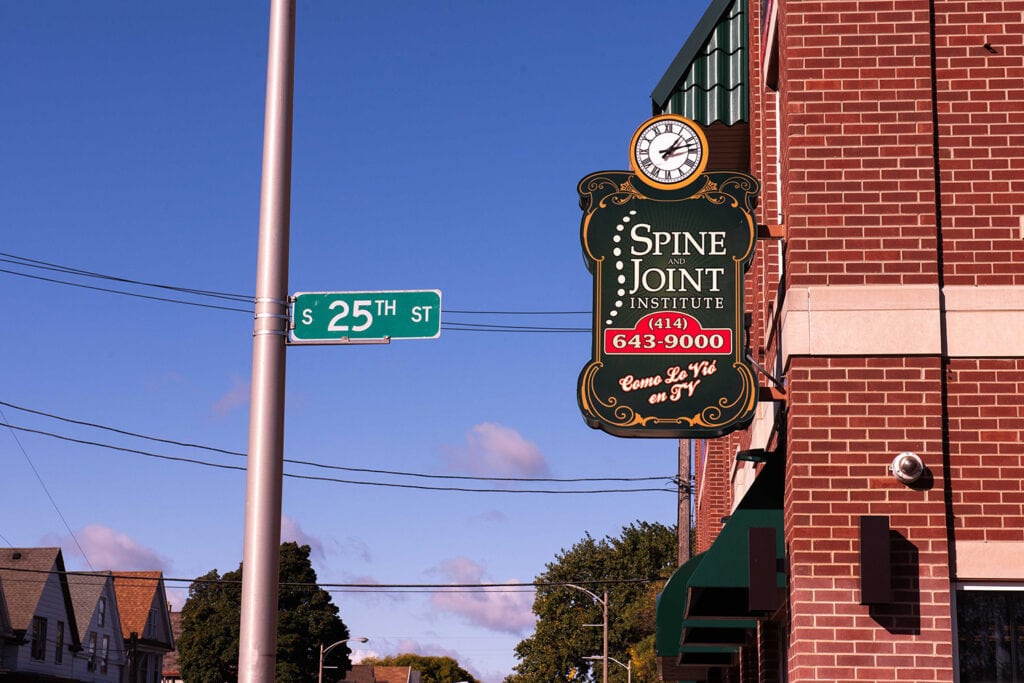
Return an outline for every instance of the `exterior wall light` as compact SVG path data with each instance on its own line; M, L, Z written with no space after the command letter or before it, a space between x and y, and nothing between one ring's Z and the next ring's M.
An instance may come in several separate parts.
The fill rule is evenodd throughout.
M920 456L912 452L902 452L895 457L889 468L890 473L898 480L902 483L909 485L921 478L925 471L925 466Z

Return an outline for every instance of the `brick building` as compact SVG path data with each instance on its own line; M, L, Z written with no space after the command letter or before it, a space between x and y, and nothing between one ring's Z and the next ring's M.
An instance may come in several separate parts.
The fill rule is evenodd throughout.
M763 183L756 218L764 227L746 284L752 355L763 369L761 401L751 427L722 438L693 442L696 554L667 583L659 601L657 647L663 681L1024 681L1024 0L715 0L653 93L654 113L679 113L704 125L711 149L709 167L749 172ZM902 453L914 453L925 466L919 479L903 483L890 469Z

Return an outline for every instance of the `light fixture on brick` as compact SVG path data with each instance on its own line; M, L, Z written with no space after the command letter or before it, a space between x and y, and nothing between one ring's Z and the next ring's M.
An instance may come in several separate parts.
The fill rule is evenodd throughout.
M905 484L911 484L917 481L924 474L925 466L920 456L915 453L909 451L898 454L891 463L889 470L896 479Z

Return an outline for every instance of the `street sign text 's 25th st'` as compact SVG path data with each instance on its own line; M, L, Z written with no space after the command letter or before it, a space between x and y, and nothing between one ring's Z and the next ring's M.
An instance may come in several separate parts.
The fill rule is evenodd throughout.
M441 295L437 289L423 291L298 293L293 296L292 321L289 342L295 344L334 344L364 341L385 341L394 338L416 339L435 338L440 335Z
M588 174L578 186L583 214L581 237L587 265L594 278L593 356L579 378L578 399L587 424L618 436L703 438L719 436L750 423L757 401L757 382L748 360L744 324L744 274L754 253L757 229L751 213L760 188L756 179L736 172L700 173L704 165L697 160L690 165L692 179L684 183L664 175L672 186L620 170ZM665 166L674 162L682 137L675 129L659 134L658 126L639 130L650 142L634 137L640 162L655 153ZM659 171L650 163L652 175Z

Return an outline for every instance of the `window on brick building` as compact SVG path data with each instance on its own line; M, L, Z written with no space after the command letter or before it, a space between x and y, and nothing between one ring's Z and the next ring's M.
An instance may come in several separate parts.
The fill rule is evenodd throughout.
M957 645L960 683L1024 683L1024 586L1008 588L986 586L982 587L961 587L956 593Z

